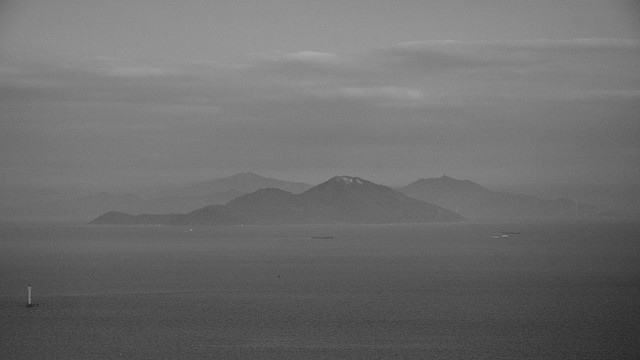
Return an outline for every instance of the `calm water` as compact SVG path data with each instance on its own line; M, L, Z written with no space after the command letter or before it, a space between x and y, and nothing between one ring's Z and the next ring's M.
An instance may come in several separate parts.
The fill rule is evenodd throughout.
M165 227L7 226L0 227L0 359L431 359L635 359L640 352L640 225L633 224L456 225L261 227L181 228ZM33 300L39 307L25 308L27 283L33 285ZM503 231L521 231L521 235L493 238ZM322 235L335 235L333 240L310 239Z

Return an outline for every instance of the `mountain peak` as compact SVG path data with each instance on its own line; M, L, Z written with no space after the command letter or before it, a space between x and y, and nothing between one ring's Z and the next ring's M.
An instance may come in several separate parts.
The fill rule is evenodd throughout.
M343 184L354 185L364 185L367 181L358 177L346 176L336 176L331 179L332 182L345 183Z
M249 194L236 198L225 205L213 208L214 212L198 210L187 214L175 214L158 217L141 217L113 214L94 223L129 223L154 221L159 224L218 224L214 221L219 218L221 224L239 223L246 224L303 224L358 223L362 224L387 223L413 223L461 221L465 218L455 213L435 205L410 198L390 188L357 177L347 176L337 176L298 195L278 189L261 189Z
M307 184L284 181L271 178L267 178L252 172L245 172L222 178L209 180L192 184L179 194L182 196L205 196L216 193L226 192L232 190L245 194L250 193L263 188L278 188L295 193L299 193L313 187Z
M450 197L471 196L490 196L491 191L478 184L468 180L461 180L448 176L444 175L438 178L420 179L400 189L400 191L406 195L425 201L437 204L444 198Z

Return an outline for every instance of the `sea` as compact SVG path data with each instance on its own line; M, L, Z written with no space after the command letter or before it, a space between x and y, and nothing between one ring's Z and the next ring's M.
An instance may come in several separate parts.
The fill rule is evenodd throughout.
M637 359L640 355L640 223L580 223L531 224L445 224L186 227L144 226L121 227L68 224L5 224L0 226L0 359ZM32 285L32 307L27 307L27 285Z

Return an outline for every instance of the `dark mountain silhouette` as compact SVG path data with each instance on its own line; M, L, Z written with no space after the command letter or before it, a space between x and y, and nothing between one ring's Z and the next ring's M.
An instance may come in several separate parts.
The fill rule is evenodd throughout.
M337 176L299 195L310 219L314 219L322 222L339 222L366 223L410 223L460 221L462 217L444 208L410 198L388 187L376 184L357 177Z
M304 223L306 218L303 205L299 200L299 196L283 190L270 188L268 189L262 189L250 194L244 195L227 203L226 208L237 218L242 219L243 223L252 224L279 224Z
M309 224L332 223L417 223L462 221L463 217L441 207L411 198L388 187L376 184L357 177L337 176L298 195L279 189L264 189L236 198L222 207L215 208L216 212L212 214L208 207L186 214L156 215L129 215L118 213L107 213L94 220L91 224L125 224L210 225L219 223L266 224Z
M130 215L122 212L112 211L104 214L92 221L90 224L106 224L129 225L225 225L233 225L241 223L230 214L223 205L212 205L184 214L152 214Z
M152 214L130 215L122 212L114 211L110 211L93 220L90 224L108 224L131 225L142 225L165 224L170 224L176 215L177 214L158 215L160 214Z
M421 179L397 190L410 197L429 202L452 210L470 219L483 220L542 220L547 219L552 220L591 218L599 216L597 209L591 206L578 204L568 199L561 199L547 200L524 194L491 191L469 180L459 180L446 176L438 178Z

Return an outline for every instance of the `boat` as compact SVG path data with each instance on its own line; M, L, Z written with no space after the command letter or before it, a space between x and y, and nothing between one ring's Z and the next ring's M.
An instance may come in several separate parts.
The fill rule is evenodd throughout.
M503 231L502 234L505 235L518 235L522 233L518 231L517 231Z

